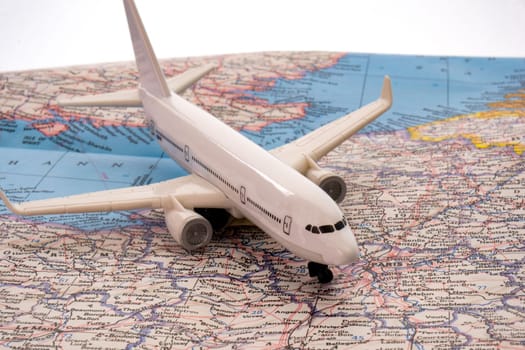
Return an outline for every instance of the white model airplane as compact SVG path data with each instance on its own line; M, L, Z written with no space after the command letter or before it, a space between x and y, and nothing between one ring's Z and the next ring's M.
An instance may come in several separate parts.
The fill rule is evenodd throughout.
M142 105L150 128L165 152L191 174L155 184L14 204L1 191L0 196L10 210L18 215L36 215L125 210L144 208L164 208L167 228L176 241L189 251L203 247L209 242L215 229L226 224L231 217L248 219L293 253L307 260L310 276L316 276L322 284L330 282L334 277L327 265L349 264L359 257L357 242L341 210L335 202L339 202L345 197L346 187L343 178L317 166L316 161L384 112L392 105L391 81L386 76L379 99L286 145L267 151L252 142L207 112L171 91L181 92L208 71L210 66L181 74L168 84L160 68L133 0L123 0L139 73L139 86L137 90L77 98L61 103L73 105Z

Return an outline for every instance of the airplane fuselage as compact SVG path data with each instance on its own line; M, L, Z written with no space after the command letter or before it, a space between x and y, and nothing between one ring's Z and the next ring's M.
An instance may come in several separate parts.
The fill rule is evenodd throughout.
M305 259L319 263L340 265L349 263L357 258L358 250L355 238L347 224L343 214L335 202L322 190L308 179L276 158L265 150L199 107L176 95L165 98L158 98L141 88L140 93L148 122L164 151L187 171L201 177L218 188L233 204L232 213L244 216L295 254ZM326 228L322 232L314 233L306 229L307 225Z

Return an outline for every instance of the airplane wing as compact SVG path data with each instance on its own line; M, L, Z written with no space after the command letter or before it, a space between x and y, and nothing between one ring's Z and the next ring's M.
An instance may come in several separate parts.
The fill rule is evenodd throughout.
M325 155L351 136L390 108L392 101L392 91L390 78L385 76L380 97L376 100L366 105L361 108L315 130L292 142L277 148L270 150L272 154L293 168L304 174L309 168L312 161L316 161Z
M230 200L217 188L196 175L189 175L182 177L149 185L94 192L72 196L32 201L18 204L11 203L4 192L0 191L0 197L11 211L19 215L39 215L113 211L151 208L152 209L169 207L172 195L185 209L190 209L202 207L209 208L233 208Z
M138 89L131 89L133 90L116 91L116 92L92 95L79 96L68 98L58 98L56 103L62 106L92 106L123 107L142 107L142 102L139 95ZM186 90L192 85L216 67L216 65L213 63L189 69L173 78L167 79L167 83L170 89L179 94L183 93Z

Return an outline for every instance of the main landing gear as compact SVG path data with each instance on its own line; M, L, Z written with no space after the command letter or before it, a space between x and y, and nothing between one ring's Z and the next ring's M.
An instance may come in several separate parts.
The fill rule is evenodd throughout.
M320 283L328 283L332 281L333 279L333 274L331 270L329 269L327 265L322 264L314 262L309 262L308 264L308 268L310 277L317 277Z

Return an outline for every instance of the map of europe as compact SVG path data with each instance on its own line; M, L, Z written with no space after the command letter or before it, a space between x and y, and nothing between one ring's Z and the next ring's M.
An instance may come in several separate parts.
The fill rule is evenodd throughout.
M177 244L166 229L162 211L150 210L89 214L19 217L0 205L0 349L452 349L523 349L525 345L525 59L396 56L318 52L279 52L165 60L161 62L166 77L211 62L218 66L183 95L268 150L280 146L371 101L378 97L383 76L391 75L395 102L390 110L324 158L320 165L344 176L349 191L341 206L359 243L361 258L351 265L333 267L334 281L324 285L309 277L305 261L294 256L249 222L239 221L217 234L206 248L190 254ZM186 174L162 151L144 125L141 108L67 108L58 106L55 99L136 87L137 74L132 62L0 74L0 187L16 202L152 183Z

